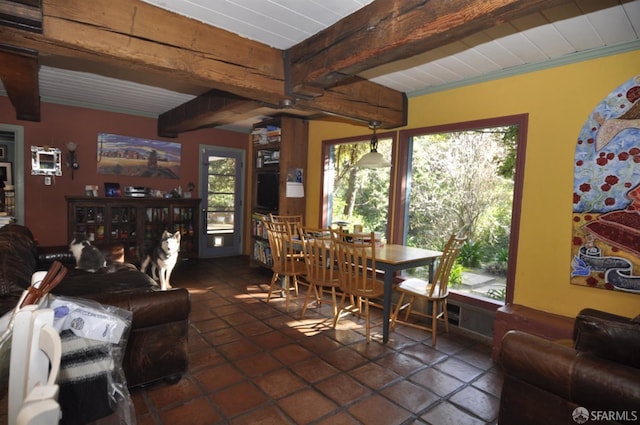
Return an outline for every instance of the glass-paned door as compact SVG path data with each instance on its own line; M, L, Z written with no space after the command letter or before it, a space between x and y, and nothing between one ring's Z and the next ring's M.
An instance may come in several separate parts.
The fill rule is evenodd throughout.
M244 152L239 150L209 147L201 149L202 163L201 182L202 194L202 215L204 223L202 228L203 236L200 243L200 256L205 258L236 255L240 254L242 250L242 230L243 186L243 164Z

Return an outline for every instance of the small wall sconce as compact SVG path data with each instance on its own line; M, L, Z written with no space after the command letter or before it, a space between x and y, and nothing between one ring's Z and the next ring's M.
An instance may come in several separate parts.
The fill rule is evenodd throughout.
M72 181L74 178L74 171L79 169L79 164L77 158L76 152L78 147L78 144L74 142L67 142L66 145L68 152L69 152L68 157L67 165L72 169L71 173Z

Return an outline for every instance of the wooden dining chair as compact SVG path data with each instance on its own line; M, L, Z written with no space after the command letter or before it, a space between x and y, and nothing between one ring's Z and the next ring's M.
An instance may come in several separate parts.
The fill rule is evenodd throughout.
M432 346L436 345L438 321L443 321L445 332L448 332L447 300L449 292L448 287L451 271L460 250L466 240L466 236L459 236L453 233L445 246L432 282L417 278L406 279L394 288L399 294L399 298L391 317L390 329L394 329L397 321L407 326L425 330L432 333ZM426 300L426 312L418 311L413 309L415 300ZM429 318L429 324L409 321L409 317L412 313L418 316ZM401 310L406 310L403 321L398 319ZM408 302L404 303L405 297L408 297Z
M304 304L301 314L301 318L304 318L312 296L315 298L316 305L320 307L323 302L323 296L325 289L331 292L331 303L333 307L333 319L336 316L338 307L336 291L339 286L338 272L335 260L335 253L334 246L331 242L331 232L329 228L313 228L301 226L299 232L307 269L305 277L309 285Z
M334 327L336 326L342 311L347 310L351 312L364 315L366 330L366 340L370 343L370 299L384 296L384 283L376 277L376 238L374 232L363 234L354 234L332 229L332 236L338 268L339 282L342 293L337 313L334 317ZM345 307L345 301L348 296L351 300L350 306Z
M306 273L306 264L304 260L304 255L300 251L300 245L299 241L294 241L288 224L281 222L280 223L267 220L263 220L264 225L267 232L273 262L271 267L273 274L270 284L267 302L269 302L273 294L277 292L285 297L285 308L288 312L290 293L295 292L296 297L299 293L298 284L298 278L302 275Z
M276 224L283 224L287 225L290 229L289 230L292 235L298 235L299 229L303 224L303 219L302 215L282 215L274 214L270 213L268 217L270 222Z

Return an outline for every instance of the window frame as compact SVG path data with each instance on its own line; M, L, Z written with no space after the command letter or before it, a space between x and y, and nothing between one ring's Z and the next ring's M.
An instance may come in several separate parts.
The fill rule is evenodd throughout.
M326 173L328 169L330 158L330 151L331 147L339 144L362 143L369 143L371 139L371 134L366 134L359 136L355 136L344 138L322 140L322 156L321 179L320 183L321 187L320 193L321 199L320 204L321 210L319 226L323 227L328 225L328 219L329 215L328 208L329 204L328 200L329 196L326 183ZM392 203L394 195L397 177L395 172L393 171L395 166L397 154L397 131L376 133L378 140L391 139L392 148L390 161L392 165L390 173L389 194L387 216L386 234L390 243L395 243L391 237L391 227L393 214L395 207Z
M408 201L407 192L409 180L409 159L411 158L412 138L421 135L470 130L474 129L517 125L519 128L516 155L516 166L514 178L514 187L509 246L509 257L506 280L506 293L504 304L498 303L487 298L464 294L453 290L449 293L451 299L486 309L495 310L503 305L512 304L514 297L515 281L522 202L522 197L524 182L526 144L528 129L528 114L512 115L485 119L452 123L441 125L403 130L399 131L398 146L398 158L407 159L394 163L397 168L392 178L398 179L392 204L394 208L398 208L394 215L392 240L396 243L405 243L404 237L406 222L408 214Z

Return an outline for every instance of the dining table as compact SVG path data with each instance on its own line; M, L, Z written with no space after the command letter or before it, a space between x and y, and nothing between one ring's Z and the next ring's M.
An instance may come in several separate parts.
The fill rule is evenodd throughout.
M435 260L442 256L442 252L398 244L390 244L386 243L381 246L376 246L375 251L375 261L376 269L384 272L383 318L383 343L387 343L389 339L389 334L392 296L393 294L393 281L396 273L409 269L424 266L428 266L428 273L429 281L433 280Z
M375 247L375 261L376 269L383 272L384 280L383 311L383 343L387 343L389 339L389 334L391 310L391 305L393 293L393 282L397 272L410 269L424 266L428 266L428 280L432 281L434 274L434 269L435 261L442 256L442 252L438 251L398 244L383 243ZM299 238L295 238L294 243L297 249L301 249Z

